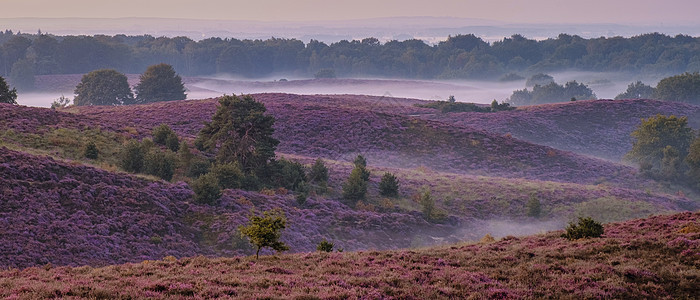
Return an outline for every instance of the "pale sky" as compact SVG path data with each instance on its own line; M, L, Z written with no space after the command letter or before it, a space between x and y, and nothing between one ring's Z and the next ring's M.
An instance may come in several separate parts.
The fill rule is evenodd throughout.
M478 18L517 23L595 23L688 25L700 23L700 0L493 0L427 0L421 1L399 0L351 0L347 1L315 0L125 0L114 1L94 0L0 0L0 18L35 17L45 18L64 17L99 18L144 17L269 21L314 21L360 19L381 17L420 16Z

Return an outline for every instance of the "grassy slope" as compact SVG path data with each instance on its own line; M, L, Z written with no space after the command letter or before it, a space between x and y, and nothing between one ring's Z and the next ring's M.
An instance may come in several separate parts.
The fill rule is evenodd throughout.
M603 238L567 241L557 232L521 238L509 237L497 242L477 244L466 244L415 250L347 252L341 253L306 253L262 257L258 261L251 257L209 259L202 257L176 259L169 257L162 260L97 268L85 267L44 267L0 272L0 297L17 298L79 297L92 298L213 298L217 297L254 298L336 299L355 298L399 298L403 299L492 298L664 298L689 299L697 296L700 274L700 213L686 213L640 219L617 224L606 224Z

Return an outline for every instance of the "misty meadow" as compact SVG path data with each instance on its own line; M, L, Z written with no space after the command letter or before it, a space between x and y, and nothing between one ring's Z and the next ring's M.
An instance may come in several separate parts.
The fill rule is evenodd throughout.
M0 295L7 299L227 299L623 299L639 298L694 299L700 289L700 37L648 33L627 37L584 38L563 33L549 38L529 38L516 34L490 43L473 34L454 34L435 44L416 39L384 41L371 37L329 43L280 38L262 40L153 36L28 34L6 30L0 33Z

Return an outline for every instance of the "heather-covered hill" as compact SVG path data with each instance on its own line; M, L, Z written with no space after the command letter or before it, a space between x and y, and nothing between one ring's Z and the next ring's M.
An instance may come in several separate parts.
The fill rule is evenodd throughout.
M403 168L412 168L423 166L437 171L464 174L520 178L589 184L604 181L620 185L639 187L650 183L637 177L635 169L554 149L479 129L451 125L439 122L421 119L398 113L380 112L391 108L386 106L402 100L379 103L368 101L372 97L358 100L352 98L292 95L288 94L259 94L253 96L266 105L269 113L276 117L275 135L281 142L277 150L283 153L343 160L349 160L357 154L362 153L376 165ZM79 114L102 120L114 127L121 125L135 128L145 135L150 129L164 122L184 136L193 137L216 110L216 100L212 100L165 102L142 106L102 107L77 107L70 110ZM344 105L334 105L342 101Z
M449 124L480 129L502 134L510 134L514 137L534 143L583 154L618 161L631 149L632 143L631 133L641 123L641 119L661 114L665 115L688 116L689 125L696 129L700 128L700 107L678 102L651 100L593 100L519 107L517 110L494 113L440 113L424 114L420 117Z
M210 255L229 255L250 253L250 247L237 234L237 226L246 222L250 209L265 210L280 207L286 212L289 223L284 239L294 251L311 251L322 238L337 240L339 245L349 250L374 248L379 249L406 247L429 236L446 237L456 230L455 224L449 225L431 224L424 220L419 212L395 211L380 213L353 210L335 200L311 198L303 208L298 206L293 195L284 193L273 195L227 189L217 206L196 204L192 198L193 193L186 184L152 181L126 174L110 172L76 163L68 163L41 156L34 156L0 147L0 255L0 266L24 267L49 263L56 265L101 265L161 258L168 255L180 257L199 254Z
M500 298L505 299L554 298L618 298L633 299L644 298L687 299L696 298L700 281L700 213L686 213L653 217L606 225L604 237L571 241L560 237L561 231L520 238L507 236L500 241L413 250L344 252L340 253L305 253L264 257L256 260L252 257L243 257L210 259L202 257L176 259L172 257L100 268L82 267L50 267L0 271L0 296L12 298L40 298L63 297L96 298L272 298L343 299L347 298L408 299Z

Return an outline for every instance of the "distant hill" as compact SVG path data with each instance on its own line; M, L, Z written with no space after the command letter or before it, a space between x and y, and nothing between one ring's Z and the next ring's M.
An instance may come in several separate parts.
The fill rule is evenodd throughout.
M641 123L641 118L648 118L659 114L666 115L687 116L691 127L700 129L700 107L683 103L657 100L593 100L519 107L517 110L501 112L493 114L475 113L438 113L421 115L426 119L434 120L449 124L480 129L503 134L510 134L514 137L534 143L611 160L618 161L631 149L632 143L631 133Z
M520 238L510 236L493 242L487 239L477 244L459 244L434 248L391 251L369 251L334 253L305 253L262 257L257 260L251 257L218 258L192 257L179 259L174 257L99 268L83 267L76 268L47 266L40 268L0 271L3 287L0 291L0 297L48 298L53 297L119 298L178 298L191 297L214 298L224 297L245 298L411 298L429 299L484 298L522 299L527 298L654 298L688 299L696 297L700 274L698 264L700 229L700 213L686 213L653 217L606 225L604 237L571 241L560 237L561 231Z

